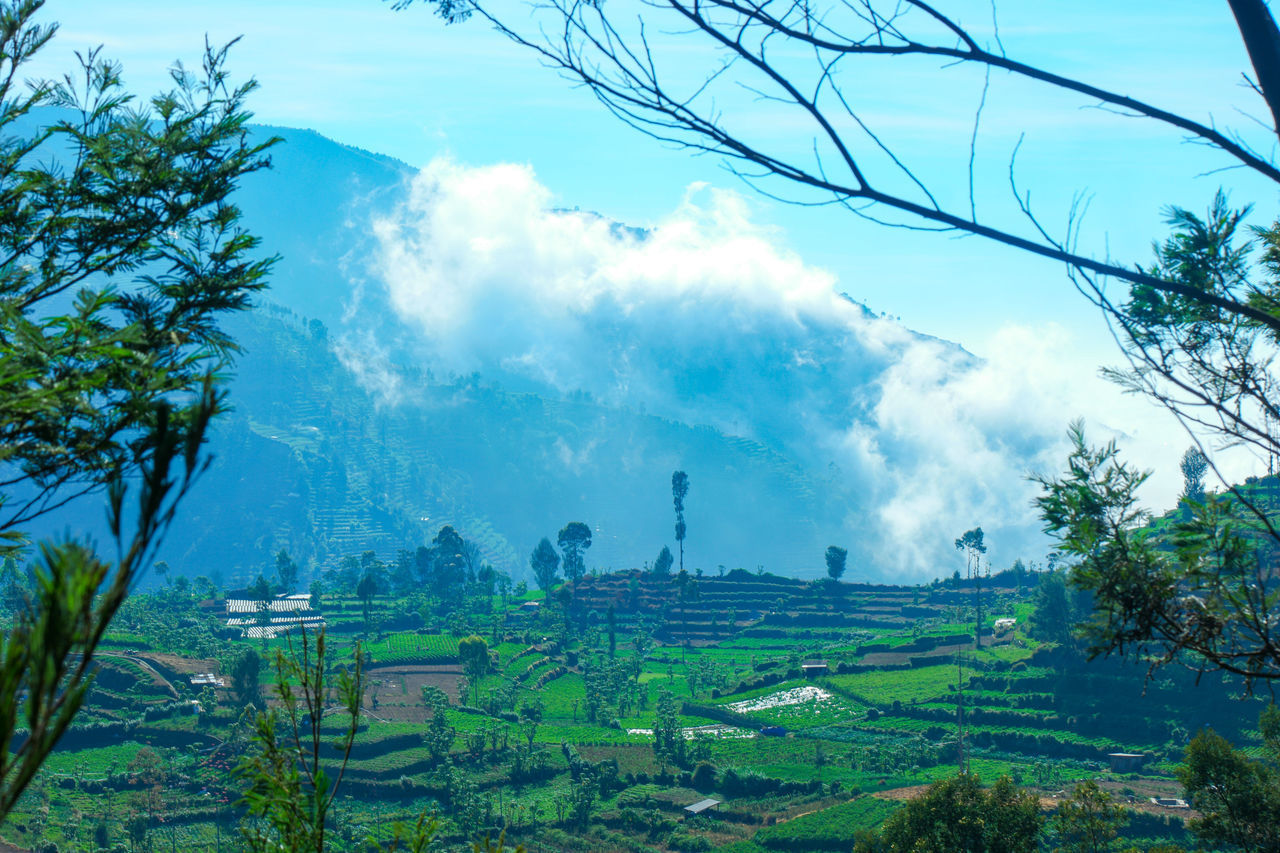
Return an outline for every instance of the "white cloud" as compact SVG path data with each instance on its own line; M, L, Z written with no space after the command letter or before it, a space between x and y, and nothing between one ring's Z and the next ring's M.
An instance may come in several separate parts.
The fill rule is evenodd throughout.
M582 389L602 401L756 438L778 448L813 471L838 471L836 499L848 506L845 527L855 552L893 573L926 578L950 573L953 538L978 523L987 531L995 565L1044 552L1026 475L1032 470L1055 473L1065 460L1065 432L1069 420L1084 415L1096 440L1138 435L1137 461L1173 470L1187 438L1146 402L1125 398L1096 375L1096 365L1081 359L1071 335L1054 325L1006 328L984 343L980 360L951 344L916 335L838 296L835 278L783 247L780 234L751 222L748 204L738 195L695 184L677 210L642 232L590 213L553 211L554 198L526 166L507 164L473 168L438 159L417 176L402 207L373 227L378 248L374 269L399 317L420 331L433 370L507 377L568 393ZM562 444L557 451L573 461L596 450ZM1163 475L1153 496L1165 500L1177 491Z

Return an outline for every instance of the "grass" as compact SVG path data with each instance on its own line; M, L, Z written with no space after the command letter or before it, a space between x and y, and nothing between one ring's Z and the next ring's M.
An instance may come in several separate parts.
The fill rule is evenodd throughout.
M899 807L900 803L863 796L845 803L810 813L760 830L753 839L754 843L771 850L804 851L847 851L852 847L857 831L877 828Z
M890 705L894 700L906 703L924 701L948 695L948 686L955 683L957 674L954 666L948 664L904 670L880 671L833 675L828 678L838 686L882 705Z

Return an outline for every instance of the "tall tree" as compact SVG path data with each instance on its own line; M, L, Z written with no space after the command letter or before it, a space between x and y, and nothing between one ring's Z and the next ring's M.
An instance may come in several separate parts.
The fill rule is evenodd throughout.
M432 543L432 557L434 581L442 596L447 599L460 598L466 581L468 561L466 541L451 525L445 525L438 532Z
M282 590L286 593L294 592L297 582L298 574L298 567L285 549L281 549L275 556L275 567L277 579Z
M478 704L479 691L482 678L491 671L491 663L489 649L485 639L476 635L471 635L459 641L458 656L473 692L473 701Z
M539 588L544 591L549 602L551 590L556 581L560 562L560 557L548 539L544 537L534 549L530 557L530 565Z
M1198 447L1193 445L1185 451L1180 461L1179 467L1184 479L1184 484L1180 499L1197 503L1203 501L1205 494L1204 479L1208 466L1208 460Z
M563 561L566 577L576 582L583 576L585 570L584 563L584 552L591 547L592 537L590 529L584 522L570 522L559 532L557 542L563 554Z
M241 709L247 706L259 707L261 698L260 676L262 667L262 660L258 653L251 648L245 647L234 658L230 669L231 679L230 692Z
M679 570L684 572L683 555L683 545L686 534L686 526L684 514L684 502L689 490L689 478L685 472L677 470L673 473L671 482L676 521L675 522L675 536L679 545Z
M826 549L825 557L827 572L829 577L833 582L838 581L843 575L846 569L847 549L833 545Z
M271 261L249 259L257 241L241 229L231 195L240 178L267 165L264 145L249 142L245 101L254 84L234 85L225 69L226 49L208 48L200 71L175 71L172 90L141 104L123 91L121 70L95 50L82 56L82 68L57 82L32 79L28 64L53 38L57 25L36 23L39 0L0 1L0 446L5 464L0 480L0 556L28 550L36 571L31 600L0 640L0 742L11 744L20 717L29 734L12 750L0 750L0 820L7 814L74 717L89 689L95 651L111 619L145 567L150 565L183 496L207 463L201 451L209 421L225 408L220 377L237 350L218 319L245 306L263 285ZM27 543L24 532L33 521L93 492L104 496L115 563L103 560L86 540Z
M967 575L974 584L975 633L975 644L980 647L982 630L981 585L981 558L987 551L984 534L980 526L967 531L955 540L955 549L964 552L966 559Z
M370 630L372 623L372 606L379 587L376 577L372 572L366 572L357 585L355 592L361 603L363 618L366 632Z
M1073 600L1073 591L1068 588L1067 573L1060 570L1037 574L1037 587L1033 597L1033 608L1029 621L1029 631L1034 638L1064 644L1071 642L1073 628L1077 621L1088 614L1077 612Z

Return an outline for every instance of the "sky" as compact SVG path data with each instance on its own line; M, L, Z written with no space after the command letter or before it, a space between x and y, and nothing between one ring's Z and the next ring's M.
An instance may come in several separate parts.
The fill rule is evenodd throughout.
M240 36L230 64L234 75L255 77L261 87L250 104L260 123L313 129L340 142L393 156L419 168L444 161L474 168L516 163L534 175L550 206L589 210L632 225L649 226L668 220L695 191L737 192L754 227L831 278L834 287L915 330L949 340L1009 368L1029 387L1042 369L1047 381L1073 384L1060 398L1062 422L1083 414L1129 443L1139 463L1165 468L1153 481L1153 501L1167 502L1180 484L1169 472L1188 439L1159 412L1120 402L1095 376L1100 365L1116 361L1114 347L1097 312L1071 288L1061 267L985 241L881 227L833 208L786 205L756 194L716 161L648 139L612 118L590 95L477 21L446 27L422 4L397 13L380 0L162 2L65 0L47 6L46 18L61 22L61 34L30 69L33 74L60 75L80 52L97 45L123 64L126 83L133 92L157 91L174 59L196 65L204 38L218 44ZM1074 197L1088 200L1080 245L1128 264L1149 260L1151 240L1163 233L1162 209L1171 202L1202 210L1220 185L1230 189L1236 203L1256 203L1258 223L1277 215L1271 188L1237 171L1222 172L1223 161L1148 122L1116 116L999 76L990 83L977 151L979 207L997 217L1010 215L1009 160L1020 139L1017 178L1048 225L1060 233ZM1225 4L1193 0L1136 0L1122 4L1092 0L1000 5L999 34L1007 53L1238 132L1270 150L1254 118L1261 108L1241 81L1248 61ZM853 86L863 112L921 174L955 186L955 157L965 155L981 78L942 73L936 63L873 66ZM808 145L807 129L766 105L741 99L725 103L748 117L747 130L782 148ZM706 67L707 54L672 44L673 71L692 80ZM968 19L988 25L992 9L986 1L955 3ZM1016 408L1018 387L994 376L987 381ZM1241 460L1228 468L1234 476L1256 471L1256 462ZM518 20L524 7L504 2Z

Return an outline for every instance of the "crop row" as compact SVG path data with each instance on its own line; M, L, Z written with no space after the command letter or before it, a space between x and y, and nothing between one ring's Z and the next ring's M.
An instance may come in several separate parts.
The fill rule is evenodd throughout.
M755 842L771 849L794 851L847 851L853 846L855 833L860 830L878 827L889 817L898 806L896 802L864 796L845 803L815 812L760 830L755 837Z

